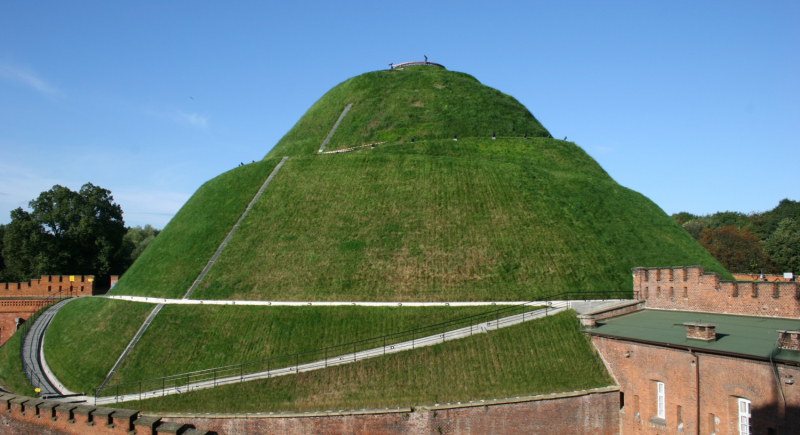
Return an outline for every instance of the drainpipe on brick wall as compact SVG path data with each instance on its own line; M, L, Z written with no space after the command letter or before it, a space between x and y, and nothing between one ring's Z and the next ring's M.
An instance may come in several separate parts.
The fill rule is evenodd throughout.
M786 402L784 394L781 387L779 378L777 372L776 366L773 362L772 357L775 349L780 349L779 346L780 336L777 342L776 340L775 346L770 352L770 365L772 369L776 382L777 387L780 393L783 400L784 406L784 414L786 409Z
M695 358L696 378L696 434L700 435L700 425L701 421L700 404L700 384L699 379L700 375L699 368L699 354L693 352L692 349L688 349L690 354Z

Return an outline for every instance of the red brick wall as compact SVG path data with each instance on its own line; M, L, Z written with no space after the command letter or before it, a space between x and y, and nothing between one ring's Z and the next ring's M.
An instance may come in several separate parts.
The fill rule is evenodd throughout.
M769 362L706 354L691 354L685 350L636 343L594 336L592 340L612 374L619 381L625 409L620 413L622 435L639 434L697 434L697 362L699 357L700 397L700 434L737 435L736 422L738 416L735 399L739 397L752 401L753 434L767 434L767 428L779 429L781 434L797 434L800 427L800 385L787 385L784 381L789 375L800 382L800 367L778 364L778 371L788 407L784 406ZM665 382L666 426L650 421L656 414L655 381ZM683 430L678 430L678 406L682 407Z
M46 305L48 302L44 300L28 299L13 299L9 300L0 300L0 345L4 344L16 331L16 318L20 318L26 320L31 316L39 309Z
M347 434L359 435L396 434L400 435L433 434L463 435L494 434L516 435L521 434L577 434L610 435L619 433L619 397L617 391L557 399L475 407L431 411L419 410L405 415L398 413L370 415L312 417L298 418L248 418L214 419L192 418L163 418L169 421L192 424L198 428L216 432L222 435L245 434L265 434L310 435Z
M797 282L756 282L722 281L717 273L707 273L700 266L674 268L633 268L634 290L639 298L646 299L647 308L716 313L790 318L800 318L800 294Z
M406 414L400 413L336 416L270 418L248 418L247 414L234 418L162 418L162 422L173 422L193 426L198 429L212 431L220 435L256 434L317 435L339 434L356 435L395 434L399 435L438 434L469 435L563 434L610 435L619 433L619 395L617 390L563 398L504 404L432 411L420 410ZM10 412L0 410L0 435L13 434L69 434L106 435L126 433L121 424L112 429L98 421L92 426L87 425L85 416L75 414L73 423L69 422L69 413L59 413L54 421L47 414L36 419L34 410L26 409L23 416L19 405L12 405ZM136 426L136 434L150 433L144 426ZM156 425L156 434L162 434Z
M44 275L39 279L35 279L25 283L0 283L0 298L33 297L43 297L52 296L60 290L69 294L71 290L71 296L79 296L92 295L94 290L94 276L73 275L74 281L70 282L70 275L48 276Z

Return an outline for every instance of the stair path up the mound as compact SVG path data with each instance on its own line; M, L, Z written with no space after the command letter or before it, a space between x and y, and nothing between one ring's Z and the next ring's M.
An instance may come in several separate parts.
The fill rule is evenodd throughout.
M188 299L213 265L237 229L255 203L260 197L268 185L289 157L285 155L262 185L261 187L243 212L239 219L230 231L196 279L183 297L183 299Z
M362 360L439 344L448 341L462 339L478 333L483 333L559 313L570 308L566 301L565 303L523 314L517 314L449 331L394 344L384 347L380 347L343 355L332 356L326 359L262 372L217 378L201 381L157 390L145 391L138 393L94 398L94 405L106 405L128 401L141 400L168 395L181 394L192 391L260 379L289 375L357 362Z
M347 105L324 140L319 150L319 153L322 153L341 122L352 106L352 103Z
M207 273L229 241L255 203L260 197L268 185L289 157L285 155L264 182L244 211L206 265L183 297L183 299L188 299ZM127 346L103 381L99 389L105 387L125 358L135 346L154 319L164 306L165 304L161 303L156 306L150 314Z
M133 338L126 347L105 378L99 388L102 389L111 379L122 362L140 339L158 313L159 313L164 306L164 304L158 304L151 312Z

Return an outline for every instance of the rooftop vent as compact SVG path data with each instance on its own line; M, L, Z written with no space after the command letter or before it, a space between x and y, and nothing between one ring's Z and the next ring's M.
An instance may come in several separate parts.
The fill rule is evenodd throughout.
M778 330L779 339L778 340L778 345L780 349L800 351L800 331L782 330Z
M698 322L685 322L687 338L690 339L702 340L710 342L716 340L715 324L711 324Z

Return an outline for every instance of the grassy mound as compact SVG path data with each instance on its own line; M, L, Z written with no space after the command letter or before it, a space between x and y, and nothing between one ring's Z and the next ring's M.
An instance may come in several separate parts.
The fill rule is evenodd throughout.
M111 383L129 382L302 352L407 330L490 311L492 307L302 307L200 306L167 305L161 311L117 371ZM45 351L48 363L61 382L71 390L90 393L99 386L118 357L155 305L96 298L73 301L59 311L48 329L45 342Z
M437 68L420 66L397 70L376 71L351 78L335 87L313 105L291 130L272 149L268 157L307 155L315 153L346 106L352 103L352 107L340 124L326 150L340 149L375 142L410 142L411 138L422 140L452 138L455 133L460 137L490 137L493 133L505 137L521 137L526 133L530 136L550 136L546 130L525 107L512 97L482 84L470 75Z
M62 384L72 391L91 394L94 388L98 387L155 305L98 298L81 298L69 303L60 309L49 325L45 336L44 345L45 354L48 365Z
M198 189L159 235L148 247L109 293L179 298L183 296L236 222L280 159L266 159L261 161L233 169L207 182Z
M235 412L306 411L395 407L509 397L603 387L614 383L581 331L572 311L455 341L327 369L199 391L136 402L126 402L124 406L151 412L231 413Z
M290 159L248 216L192 298L203 299L324 300L529 300L566 290L587 291L615 291L632 288L630 268L637 265L660 266L696 264L726 275L725 270L679 226L644 196L618 185L587 155L575 145L551 139L535 139L435 141L362 150L345 154Z
M24 374L20 356L20 347L21 331L17 330L0 348L0 381L7 389L16 394L32 397L36 397L39 395L34 392L34 388L27 379Z
M292 156L264 193L192 297L202 299L439 301L444 300L527 300L564 291L617 291L631 288L630 268L635 266L664 267L697 264L731 278L724 268L658 207L642 195L620 186L576 144L552 139L531 113L514 99L483 85L469 75L428 67L417 67L399 71L380 71L357 76L337 86L320 99L260 163L231 171L208 182L194 195L122 279L112 293L180 297L195 278L280 156ZM343 154L316 155L317 149L346 104L354 104L330 142L331 149L384 140L388 143ZM460 140L451 140L455 130Z

